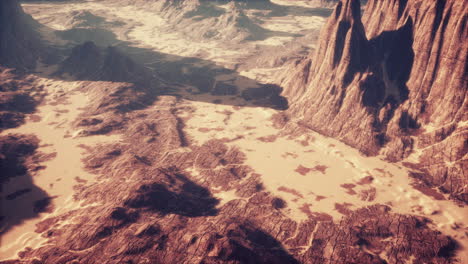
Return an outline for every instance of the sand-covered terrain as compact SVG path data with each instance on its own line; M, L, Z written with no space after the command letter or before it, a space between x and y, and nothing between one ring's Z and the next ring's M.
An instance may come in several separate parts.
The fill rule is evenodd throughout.
M81 110L88 102L88 97L76 90L80 83L71 81L59 81L44 79L39 79L39 85L45 85L48 96L44 97L44 102L39 106L36 113L29 116L25 125L12 129L6 130L6 133L35 135L41 142L39 149L48 158L40 165L44 167L32 176L32 183L25 185L22 177L14 178L3 185L4 190L12 191L27 190L33 186L46 192L46 196L30 191L12 200L2 200L2 213L5 218L2 227L2 255L6 257L13 256L17 251L26 247L36 247L45 241L37 236L35 225L45 216L57 215L80 207L80 202L73 199L74 186L78 184L92 184L95 179L95 175L91 174L83 169L82 158L87 149L97 147L99 143L118 142L119 136L98 136L83 138L79 138L80 130L72 129L71 124L79 114ZM36 217L21 219L25 213L34 215L35 205L41 198L47 204L45 209L39 211Z
M424 187L409 176L409 171L401 162L395 163L384 160L382 156L367 157L355 149L335 139L326 137L299 125L295 131L284 131L277 124L288 104L277 84L279 74L297 59L313 51L320 31L332 9L304 1L277 1L274 5L289 7L283 15L265 15L266 11L253 8L243 10L243 15L267 32L262 38L228 39L223 36L211 38L199 38L171 24L171 18L138 5L129 6L103 1L35 2L22 4L24 10L45 27L41 28L42 36L51 45L60 48L63 59L70 55L70 48L87 41L93 41L99 48L116 47L138 65L143 65L155 86L146 84L142 94L128 99L123 110L112 106L127 99L122 99L140 84L109 84L114 76L123 76L118 71L102 82L96 82L96 77L73 77L69 73L58 75L56 70L62 66L40 64L32 74L35 85L43 87L43 97L33 113L27 113L24 124L1 131L1 135L16 134L35 135L40 142L36 152L45 157L37 163L42 167L28 176L31 180L26 187L24 176L14 177L2 185L1 260L16 258L18 253L29 247L28 252L57 245L63 238L51 239L66 233L60 228L74 230L87 223L83 215L100 212L99 204L108 211L114 195L116 208L122 204L134 209L130 197L117 197L126 184L137 192L136 175L123 176L133 170L124 166L135 164L135 174L156 164L166 165L183 161L180 169L189 179L175 178L179 181L202 185L213 197L201 199L223 215L234 217L243 216L243 212L225 211L231 206L251 203L251 196L241 191L252 182L258 183L266 196L271 197L280 217L304 225L310 220L340 225L358 209L374 205L387 205L395 215L420 217L427 220L423 226L456 240L456 256L462 264L468 261L468 209L460 203L449 199L448 195ZM205 175L218 170L220 165L238 169L247 175L227 180L228 188ZM225 151L219 165L207 164L213 161L202 156L210 149L217 149L221 143ZM69 252L83 254L94 247L73 244ZM167 145L167 149L134 149L145 143ZM369 246L371 253L393 263L389 251L375 251ZM299 254L306 252L307 247L284 246L286 251ZM163 139L160 135L177 133L179 145ZM175 210L162 211L164 216L172 214L193 217L194 212L185 213ZM113 227L114 233L133 222L129 221ZM105 184L112 181L119 181L118 187L106 189ZM109 92L109 103L95 94ZM11 200L5 197L21 190L27 190ZM197 219L216 214L202 210ZM155 100L147 89L159 89ZM229 4L219 4L219 9L230 9ZM46 203L37 211L38 199ZM146 172L142 182L155 173ZM179 193L178 199L192 199ZM416 263L410 258L400 263ZM415 152L409 159L417 159ZM159 169L160 173L173 174ZM218 201L212 204L210 198Z

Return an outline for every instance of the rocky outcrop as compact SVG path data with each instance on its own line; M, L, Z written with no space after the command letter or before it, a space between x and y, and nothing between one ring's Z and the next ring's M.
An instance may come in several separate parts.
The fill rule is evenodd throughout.
M0 179L0 182L2 185L10 179L15 177L22 176L28 172L28 163L32 163L28 159L33 155L38 147L39 140L35 136L29 135L12 134L8 135L4 135L0 136L0 169L2 172Z
M44 95L42 86L37 84L36 78L30 75L20 74L13 69L9 69L0 67L0 132L5 129L17 127L24 123L26 115L33 113Z
M8 67L23 69L30 69L34 68L41 53L41 44L40 37L36 30L38 28L38 24L28 15L26 15L17 0L5 0L0 2L0 65Z
M66 28L85 27L95 27L105 22L105 19L99 16L94 15L94 14L87 10L74 10L69 13L70 17L66 22L65 25Z
M1 237L13 227L20 224L25 220L37 217L41 213L50 209L50 198L44 190L34 184L33 178L37 172L45 168L41 163L51 157L38 151L40 141L35 135L17 134L0 135L0 201L0 231ZM28 194L33 194L32 198L33 200L25 202L24 196Z
M412 154L407 164L414 170L414 175L426 184L449 194L453 198L468 202L466 186L467 147L467 77L466 68L468 47L463 44L468 34L466 23L468 6L462 1L447 0L431 1L407 0L368 1L361 21L359 0L341 0L322 32L318 47L314 54L297 61L287 73L287 77L282 80L285 87L284 93L293 104L288 114L300 124L323 134L337 138L369 155L383 154L391 161L405 160Z
M75 199L81 202L81 207L43 220L37 226L36 231L48 241L37 249L26 249L19 254L19 259L4 263L219 263L308 263L396 263L413 260L418 263L453 263L457 245L452 239L432 229L429 220L420 217L403 215L392 212L388 206L376 205L351 212L340 221L335 223L331 219L313 215L305 221L297 222L282 211L288 208L287 203L263 188L260 175L244 163L246 158L244 153L220 140L211 140L201 145L194 144L181 128L179 113L190 110L178 105L176 97L162 96L150 108L124 113L131 122L122 122L122 141L90 149L83 162L88 170L99 175L99 180L92 184L82 183L75 187ZM116 119L123 114L103 106L99 109L109 117ZM235 198L227 201L220 199L226 191L234 194ZM106 85L96 85L95 89L106 90Z
M169 0L156 1L140 0L131 1L125 0L119 0L120 5L125 4L144 8L152 11L165 18L170 26L159 30L171 32L175 30L181 32L192 40L219 40L235 42L241 42L245 40L263 39L269 31L263 28L244 13L244 9L249 8L253 6L257 8L259 4L266 7L273 5L270 1L256 1L252 2L246 1L217 1L195 0L167 1Z
M103 56L101 49L97 47L94 43L89 41L75 47L71 50L71 54L62 62L59 70L56 74L68 74L76 78L81 79L85 78L96 79L98 78L97 73L101 67Z
M61 63L60 68L56 74L61 75L67 74L77 79L82 80L100 81L123 82L138 84L148 86L154 85L154 78L153 74L141 65L138 64L118 50L116 47L108 47L105 49L100 48L92 42L88 41L73 48L70 55Z

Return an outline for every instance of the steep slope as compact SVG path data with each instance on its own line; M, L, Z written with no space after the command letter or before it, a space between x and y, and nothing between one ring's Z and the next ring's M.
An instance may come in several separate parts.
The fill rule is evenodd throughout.
M338 124L325 126L329 121L335 119L335 124L340 120L347 120L351 123L369 126L372 122L371 116L358 104L354 102L360 101L355 97L345 96L351 93L350 89L357 90L358 82L353 76L366 69L369 59L368 49L369 45L366 38L364 28L360 18L360 6L359 1L340 2L322 31L317 50L314 55L296 63L288 73L289 77L285 81L285 88L284 93L293 104L291 112L294 116L302 117L305 124L311 125L317 130L322 133L346 139L348 136L351 140L356 135L346 135L352 131L351 127L342 127ZM375 139L364 151L371 153L375 153L377 143ZM369 135L361 135L367 140ZM352 117L348 113L353 113Z
M153 74L142 66L136 63L131 59L122 53L115 47L108 47L104 49L98 47L93 42L89 41L79 45L73 48L70 55L61 63L60 68L56 74L59 75L68 74L73 77L81 80L102 81L125 82L150 86L155 84Z
M36 30L38 26L34 20L28 15L26 15L17 0L5 0L0 2L0 65L10 67L25 69L30 69L35 67L38 58L41 50L40 37Z
M464 43L468 34L466 24L468 6L465 1L448 0L444 1L392 1L369 1L361 21L359 0L341 0L323 30L316 53L295 63L287 73L287 77L282 80L285 87L284 94L293 102L289 114L301 124L319 132L337 138L369 155L384 154L390 161L399 161L410 157L406 164L414 169L413 175L428 185L436 187L457 199L467 202L466 177L462 170L467 166L467 93L467 80L466 67L468 48Z

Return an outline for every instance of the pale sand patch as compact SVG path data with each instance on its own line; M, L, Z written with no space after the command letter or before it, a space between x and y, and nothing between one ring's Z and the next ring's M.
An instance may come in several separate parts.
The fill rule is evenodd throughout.
M297 139L280 137L271 142L263 142L257 138L273 135L277 135L279 131L272 127L270 119L276 110L258 107L237 107L192 101L186 103L195 109L187 123L186 130L190 137L200 144L211 139L235 139L227 144L240 148L247 156L246 164L262 175L262 181L267 190L284 199L287 203L287 208L283 209L291 218L301 221L307 219L311 213L321 213L332 216L334 221L339 221L343 215L336 208L343 210L345 204L347 209L353 209L374 204L389 204L397 213L422 215L432 220L438 229L460 241L462 245L468 246L467 239L461 230L466 230L465 219L468 214L468 208L461 208L448 200L437 200L425 195L411 186L412 181L407 172L400 164L387 163L378 157L365 157L356 150L336 140L311 132L309 136L305 135ZM326 167L323 174L320 170L311 171L303 176L295 170L300 166L311 168L321 166ZM211 130L202 133L197 129L201 126L214 129L223 125L225 129L221 131ZM226 122L224 113L228 111L232 112ZM367 197L375 191L375 199ZM458 230L453 230L454 226L460 226ZM308 144L303 143L309 137ZM284 153L292 153L285 157ZM354 186L351 192L349 186ZM245 126L253 129L246 130ZM373 177L372 182L369 177Z
M215 198L219 200L219 202L216 207L220 208L230 201L241 199L245 199L236 194L236 189L234 188L230 190L226 191L222 190L222 187L215 187L210 189L210 191ZM201 182L205 181L204 180L203 177L200 173L199 169L198 169L194 167L186 170L190 175L190 177L196 179ZM238 183L240 184L247 179L243 179Z
M255 68L244 71L239 72L239 75L264 83L274 83L275 81L276 80L272 77L274 76L278 76L280 74L284 73L285 68L281 67L277 68Z
M272 2L279 5L292 6L296 6L309 7L314 6L312 5L310 0L271 0L271 2Z
M425 148L415 148L412 154L407 158L407 162L418 163L420 158L423 153L424 149L430 148L434 145L430 145ZM445 126L437 126L431 123L427 124L422 124L421 128L420 128L423 132L424 133L433 133L438 130L449 126L449 124L445 124ZM461 131L468 129L468 121L461 121L457 123L457 128ZM446 163L449 168L452 164L449 162ZM457 135L454 133L451 136Z
M243 198L238 196L236 193L236 189L234 189L227 191L223 191L215 192L214 196L219 199L220 202L219 203L217 206L218 208L223 206L227 203L234 200L243 199Z
M60 214L80 207L80 202L73 199L74 192L73 187L78 184L75 178L79 177L81 181L86 181L88 185L95 181L95 176L85 171L81 160L85 151L79 145L83 144L87 146L92 147L99 143L119 141L120 136L96 136L81 138L71 136L76 133L70 126L80 113L82 107L86 106L88 102L87 96L81 92L76 90L82 83L74 82L47 80L40 80L49 95L45 98L46 104L39 106L35 115L41 117L39 122L29 122L18 128L6 130L5 134L10 133L33 134L39 138L41 147L37 150L46 153L57 153L56 157L43 163L46 168L33 177L34 185L45 191L52 198L53 212L40 214L37 218L27 219L8 230L2 237L2 246L0 250L0 259L7 259L15 256L17 252L25 247L38 247L47 240L34 232L36 224L44 218ZM17 200L9 201L2 201L2 212L6 212L6 221L14 221ZM5 184L5 189L12 191L23 188L19 185L21 177L15 177ZM25 207L20 210L32 210L35 200L28 200L28 193L16 199L23 199L20 201Z
M288 16L280 17L276 17L266 18L264 21L265 23L261 25L266 29L273 31L284 32L291 34L296 34L301 32L305 30L320 29L324 24L327 18L316 16L294 16L290 15Z

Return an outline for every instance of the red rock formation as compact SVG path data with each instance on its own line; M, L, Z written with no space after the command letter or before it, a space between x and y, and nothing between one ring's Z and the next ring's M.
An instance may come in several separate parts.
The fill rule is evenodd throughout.
M188 139L179 125L177 98L166 96L156 101L154 107L126 113L128 121L121 121L123 141L88 149L89 153L83 161L88 171L99 174L100 180L92 184L83 183L75 187L74 199L81 201L81 208L47 218L37 224L37 231L48 242L35 249L27 248L19 254L18 259L0 263L220 263L240 264L244 263L303 264L322 263L398 263L412 260L416 263L455 263L456 241L431 228L430 220L420 217L394 213L388 206L376 205L352 211L336 224L325 214L311 214L309 220L297 222L281 211L289 206L262 187L261 176L244 163L247 156L235 147L229 146L219 140L211 140L200 146ZM232 190L238 198L223 203L213 194ZM105 106L101 106L104 115L116 119L123 114ZM107 94L107 87L101 84L89 89L99 89ZM172 151L188 145L187 151Z
M390 161L401 161L417 150L422 151L419 160L413 164L414 174L428 185L438 187L455 198L468 202L465 171L468 164L466 157L468 150L466 122L468 118L467 103L467 77L466 68L468 49L466 42L468 31L466 24L468 7L466 1L446 0L431 1L401 0L369 1L361 20L359 0L341 0L323 30L315 53L297 62L288 73L288 77L283 79L284 93L292 104L289 113L300 124L326 135L335 137L369 155L384 154Z

